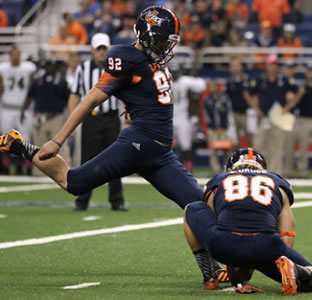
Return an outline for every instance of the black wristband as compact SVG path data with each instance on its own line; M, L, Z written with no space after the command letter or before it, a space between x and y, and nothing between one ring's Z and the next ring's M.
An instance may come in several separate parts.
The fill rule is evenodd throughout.
M51 141L58 145L61 149L62 146L62 143L58 142L56 139L52 139Z

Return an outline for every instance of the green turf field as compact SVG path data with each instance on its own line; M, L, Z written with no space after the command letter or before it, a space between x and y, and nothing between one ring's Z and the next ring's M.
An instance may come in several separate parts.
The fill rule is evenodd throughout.
M184 237L182 224L163 227L96 235L92 236L57 241L38 245L19 246L0 249L1 273L0 278L0 299L151 299L252 299L256 298L269 299L282 298L279 291L280 285L255 272L252 284L264 288L265 293L261 295L239 295L232 292L220 291L203 291L201 282L202 278ZM112 212L107 205L107 187L101 187L95 191L92 204L96 205L85 212L72 212L73 197L58 189L31 191L14 191L15 184L1 182L0 187L0 246L5 242L18 241L121 226L129 224L142 224L183 217L183 211L156 192L150 185L124 184L124 190L129 212ZM308 206L303 208L294 208L297 224L297 235L295 248L312 261L312 237L310 233L312 207ZM75 289L64 289L65 286L79 285L83 283L94 283L98 285ZM312 193L312 187L294 187L295 193ZM93 221L84 221L83 218L92 216L100 217ZM309 299L312 295L302 294L295 299ZM17 183L15 187L31 185L24 183ZM10 187L8 192L3 192L3 187ZM298 201L309 201L306 196L304 200Z

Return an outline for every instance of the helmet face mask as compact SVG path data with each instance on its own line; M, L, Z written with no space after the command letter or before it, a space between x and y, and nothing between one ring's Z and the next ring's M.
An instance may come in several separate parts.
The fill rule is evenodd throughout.
M173 57L173 48L180 40L179 32L180 26L178 19L172 11L162 6L153 6L146 9L140 14L134 27L134 30L139 42L142 46L145 52L150 58L153 61L160 64L167 64Z
M241 148L232 153L228 159L225 167L225 171L231 171L248 168L246 169L266 170L267 167L265 158L264 157L261 153L261 152L255 149L251 148Z

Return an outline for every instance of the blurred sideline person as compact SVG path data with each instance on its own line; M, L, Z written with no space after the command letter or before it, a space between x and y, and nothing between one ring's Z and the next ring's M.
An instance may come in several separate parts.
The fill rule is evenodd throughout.
M258 80L256 86L251 88L251 94L256 96L258 101L256 112L259 119L258 126L254 139L254 147L264 153L268 158L268 168L273 172L281 174L283 173L283 157L286 138L286 131L271 123L270 113L275 103L279 104L283 109L286 105L288 97L293 97L293 93L287 86L284 80L278 73L278 58L273 55L269 55L265 61L266 71L264 77L260 80Z
M295 231L295 223L291 208L294 201L293 193L289 183L282 177L275 173L267 171L265 159L260 152L252 148L242 148L232 153L227 162L225 172L217 175L208 182L205 187L205 195L202 201L194 202L185 207L185 235L193 252L204 248L208 248L213 258L227 265L231 282L235 287L235 292L242 293L264 292L261 289L248 285L254 269L259 271L274 280L282 283L281 291L282 295L296 295L298 291L312 292L312 266L310 262L292 248L294 243ZM212 279L215 283L216 289L218 286L217 279Z
M173 56L173 49L180 40L180 25L177 15L171 10L162 6L151 6L142 11L136 21L135 30L137 40L135 44L129 45L116 45L108 52L105 64L105 71L98 82L75 108L62 128L56 136L40 148L25 141L19 132L14 130L0 137L0 151L24 156L49 176L65 190L74 195L83 194L114 179L137 173L144 178L163 195L176 203L179 207L183 208L189 203L202 200L204 193L196 180L178 159L172 150L173 136L173 104L171 96L171 75L166 65ZM124 102L131 119L131 125L123 130L115 142L95 157L77 168L70 169L66 162L58 153L63 144L82 120L87 117L92 109L102 103L108 102L111 95L115 95ZM207 281L215 275L216 270L221 268L215 261L211 262L211 258L207 250L196 255L203 269ZM208 272L206 266L214 263L214 269L212 273ZM93 147L92 140L88 146Z
M93 109L83 121L81 129L81 163L83 164L97 155L113 143L118 137L120 130L120 121L118 109L118 100L112 96L109 100ZM108 35L103 33L97 33L92 38L91 43L92 59L82 62L77 68L74 81L72 85L71 93L68 104L69 112L72 113L81 100L84 98L88 91L92 89L105 71L104 67L107 53L110 47L110 39ZM121 211L126 211L124 204L124 200L121 180L119 178L109 181L109 200L112 210ZM75 205L75 211L82 211L87 210L92 195L92 191L79 196L76 200Z
M293 93L293 97L286 99L286 104L284 107L284 112L286 113L290 112L296 117L295 125L291 131L286 132L285 141L286 139L285 148L285 163L284 170L282 175L288 178L291 178L295 176L295 150L296 142L298 138L298 129L296 129L298 122L299 109L296 106L299 95L299 87L296 81L295 77L296 69L296 65L293 60L289 59L285 63L283 67L283 74L285 82L285 87L286 91L290 91Z
M237 143L236 147L239 148L239 144L241 132L246 136L249 147L253 142L253 138L249 128L248 129L247 114L247 110L252 107L252 99L249 93L249 89L250 81L247 74L243 73L243 68L239 58L233 58L230 63L231 76L226 85L226 89L225 91L231 101L232 105L233 115L238 143Z
M9 62L0 63L0 91L2 106L2 110L0 118L1 128L4 133L14 128L18 129L27 139L31 140L32 134L32 111L30 110L26 112L23 122L20 121L20 111L25 100L36 70L36 66L31 62L25 61L21 62L21 54L20 50L17 46L13 46L9 53ZM23 168L24 160L19 158L16 160L16 174L23 174ZM4 168L4 173L9 174L9 168L10 162L9 157L5 155L3 158ZM31 175L31 165L29 161L25 161L27 174Z
M206 81L199 77L184 75L183 74L182 66L176 63L170 65L170 70L172 74L173 78L172 90L174 103L174 117L173 121L174 127L174 133L177 143L178 147L182 152L182 159L183 163L187 169L191 172L193 168L192 155L192 139L193 125L189 115L189 109L190 101L195 99L196 97L199 102L199 96L206 88ZM190 97L190 93L192 93L192 97Z
M221 171L221 165L219 161L218 154L218 150L214 148L213 144L215 140L228 136L228 132L230 123L230 114L232 113L232 109L231 102L229 98L225 93L220 91L218 85L216 81L211 80L208 85L209 89L209 95L205 98L204 102L205 112L207 117L208 123L208 136L210 151L210 167L214 175ZM229 155L228 149L224 149L224 158Z
M298 169L298 177L303 178L308 178L309 170L309 145L311 140L312 134L312 78L312 66L308 65L305 76L306 80L304 87L300 88L294 106L297 105L296 107L299 111L299 115L295 126L296 134L298 138L299 146L299 157L297 165ZM293 149L294 147L295 141L293 141Z
M63 125L66 119L64 111L67 107L67 103L70 91L66 80L56 68L56 62L49 60L45 62L44 69L44 74L34 80L31 86L26 99L21 110L20 118L22 123L25 118L25 113L31 104L34 101L34 106L33 140L35 144L42 145L47 140L53 138ZM65 160L69 160L69 150L66 143L61 149L61 153ZM35 176L40 176L45 175L37 168L33 166L32 174Z

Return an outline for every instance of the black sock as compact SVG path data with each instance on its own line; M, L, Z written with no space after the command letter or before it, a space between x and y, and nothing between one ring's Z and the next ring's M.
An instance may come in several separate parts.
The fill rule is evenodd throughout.
M32 160L35 155L40 149L39 147L31 144L24 141L16 140L14 140L10 148L10 153L11 153L29 160L29 161L33 161Z
M198 265L202 273L204 278L204 282L206 282L210 280L211 278L216 279L216 276L214 268L214 261L209 252L207 249L199 249L201 250L193 251L193 253L194 255Z

